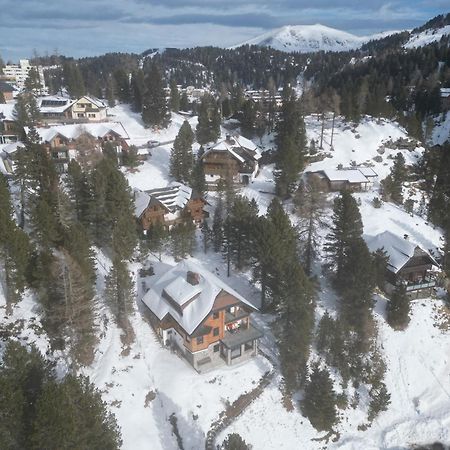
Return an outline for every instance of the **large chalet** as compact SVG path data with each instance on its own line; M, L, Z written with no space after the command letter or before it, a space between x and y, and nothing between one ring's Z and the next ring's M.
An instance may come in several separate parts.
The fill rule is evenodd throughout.
M145 191L135 190L134 194L135 200L135 215L139 223L142 230L147 231L152 225L161 224L167 229L176 224L191 220L194 224L198 225L202 223L207 214L204 210L206 203L203 197L199 195L189 187L177 182L173 182L165 187Z
M202 160L206 183L211 188L216 187L219 180L222 179L230 178L236 183L247 184L254 179L259 170L259 166L258 162L261 157L261 154L257 146L251 141L239 135L232 136L228 134L225 139L218 142L211 147L207 149L201 158Z
M62 96L45 96L37 98L37 105L40 111L43 122L76 123L101 122L107 120L107 106L103 101L91 96L84 96L78 99L72 99Z
M164 345L178 349L194 368L200 373L222 365L231 365L245 360L256 355L258 350L258 340L263 334L251 324L250 315L257 309L248 301L213 274L189 260L185 260L172 268L159 278L141 300L149 309L151 323Z
M436 284L435 276L439 265L433 257L427 252L414 243L406 236L402 238L389 231L386 231L377 235L364 237L369 249L374 252L381 248L386 253L389 258L387 267L385 289L388 294L392 293L397 285L401 285L405 286L408 296L416 298L430 296Z
M126 131L120 122L107 122L103 123L91 123L79 124L57 125L35 128L41 142L54 160L57 167L61 172L66 171L69 160L69 151L77 151L80 144L80 139L85 137L92 141L92 151L100 151L102 147L106 142L110 142L115 146L118 153L127 149L129 137ZM28 134L31 130L25 126L25 133Z

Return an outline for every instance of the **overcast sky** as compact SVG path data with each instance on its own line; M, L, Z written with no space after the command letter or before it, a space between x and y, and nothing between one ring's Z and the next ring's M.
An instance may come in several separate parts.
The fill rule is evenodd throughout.
M293 25L320 23L359 35L364 35L382 31L406 29L418 26L436 15L450 11L449 0L403 0L395 1L367 0L250 0L246 1L230 0L0 0L0 55L6 60L30 57L34 49L41 54L57 52L70 56L89 56L115 51L141 52L149 48L166 47L188 47L200 45L211 45L228 46L242 42L274 28L289 24Z

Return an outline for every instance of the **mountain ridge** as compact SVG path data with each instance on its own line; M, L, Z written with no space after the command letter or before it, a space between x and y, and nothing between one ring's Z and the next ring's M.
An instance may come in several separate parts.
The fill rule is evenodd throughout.
M369 41L382 38L394 34L401 32L399 31L389 31L367 36L358 36L351 33L333 28L318 23L313 25L287 25L270 31L230 48L236 48L245 45L253 45L271 47L277 50L289 52L297 52L304 53L322 51L341 51L356 50Z

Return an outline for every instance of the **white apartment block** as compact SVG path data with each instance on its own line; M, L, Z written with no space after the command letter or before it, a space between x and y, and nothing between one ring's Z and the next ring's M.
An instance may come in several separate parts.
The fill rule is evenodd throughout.
M29 72L33 67L37 70L42 88L38 94L42 95L47 93L47 89L45 85L44 74L42 66L31 66L29 60L25 59L20 59L18 65L11 64L7 65L3 68L3 73L5 77L15 83L17 87L20 91L24 89L25 85L25 81L28 77Z

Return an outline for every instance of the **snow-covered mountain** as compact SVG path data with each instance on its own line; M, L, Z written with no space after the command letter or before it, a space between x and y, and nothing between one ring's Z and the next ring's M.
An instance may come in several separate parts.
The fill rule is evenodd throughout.
M363 37L319 24L313 25L299 25L293 26L289 25L266 33L235 46L248 45L268 46L281 51L306 53L320 51L346 51L356 49L360 47L365 43L371 40L378 39L397 32L386 32Z
M404 46L406 48L414 48L421 47L427 45L440 41L443 36L450 35L450 25L447 25L440 28L432 28L416 33L412 32L408 41Z

